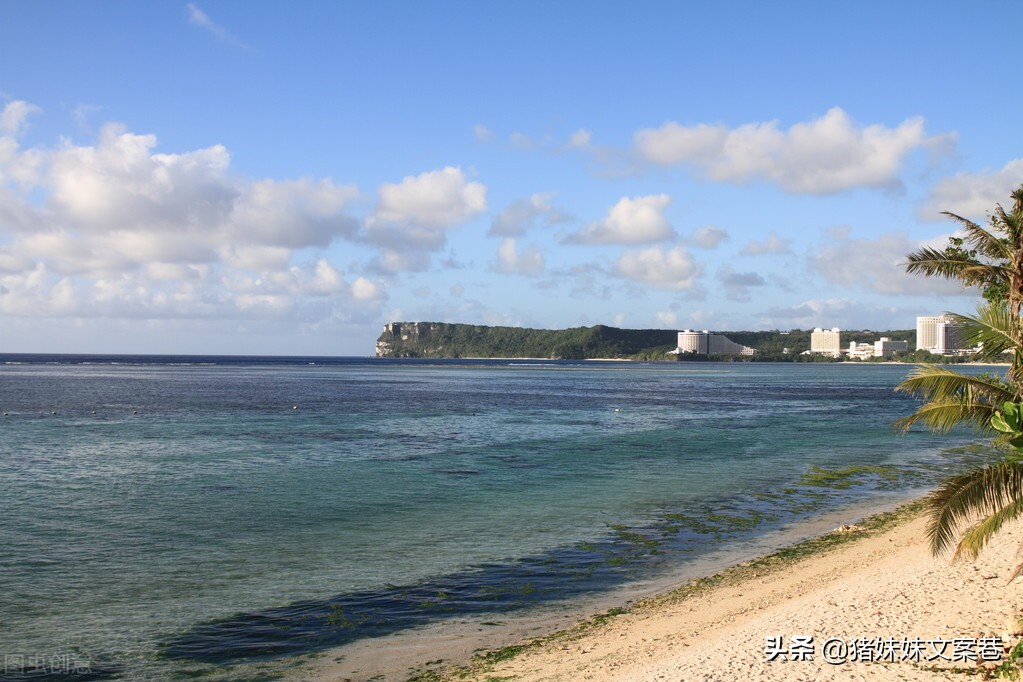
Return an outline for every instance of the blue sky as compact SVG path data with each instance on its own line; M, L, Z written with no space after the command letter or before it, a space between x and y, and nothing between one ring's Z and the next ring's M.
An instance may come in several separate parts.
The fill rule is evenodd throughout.
M385 321L420 320L560 328L592 324L671 329L911 328L916 315L974 308L976 294L949 283L908 277L899 266L906 253L926 244L942 245L955 227L938 212L946 209L980 221L1023 180L1023 119L1015 83L1018 49L999 27L1020 25L1023 6L1016 2L956 3L458 3L334 2L330 3L200 2L6 2L0 9L0 351L369 355Z

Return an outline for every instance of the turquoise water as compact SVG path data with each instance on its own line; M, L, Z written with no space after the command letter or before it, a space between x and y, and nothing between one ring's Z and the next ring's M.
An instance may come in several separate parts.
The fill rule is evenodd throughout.
M0 587L0 655L77 655L98 675L156 678L267 657L308 652L456 615L520 609L616 586L697 560L707 551L888 490L927 486L939 476L985 455L947 449L977 440L972 434L895 436L889 424L914 409L914 402L890 390L910 368L894 365L531 363L437 363L324 359L265 362L211 358L199 363L8 364L0 367L0 468ZM806 484L810 467L843 468L853 465L881 466L884 472L850 478L848 487L824 489Z

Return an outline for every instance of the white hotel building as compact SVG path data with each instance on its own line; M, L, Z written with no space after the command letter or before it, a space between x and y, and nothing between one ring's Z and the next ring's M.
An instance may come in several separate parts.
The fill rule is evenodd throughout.
M687 329L678 333L678 346L675 354L734 355L754 355L756 350L734 342L721 334L713 334L706 330L696 331Z
M827 330L820 328L815 328L811 334L811 342L810 353L816 353L828 354L836 357L840 356L842 351L840 337L840 331L838 327Z

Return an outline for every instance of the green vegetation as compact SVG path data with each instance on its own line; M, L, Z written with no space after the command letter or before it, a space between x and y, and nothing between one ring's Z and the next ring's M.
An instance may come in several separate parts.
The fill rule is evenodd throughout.
M561 330L551 330L459 324L420 322L387 324L377 343L377 355L382 357L435 358L545 358L568 359L645 357L663 359L677 344L677 332L670 330L630 330L604 326L584 327Z
M756 356L736 356L676 355L668 354L677 346L677 330L621 329L602 325L556 330L424 322L398 322L387 324L377 343L377 356L382 357L423 358L539 358L562 359L626 359L646 361L684 361L728 360L732 361L837 362L836 358L820 355L801 355L810 345L811 330L770 331L754 332L745 331L721 332L734 342L757 349ZM875 331L842 331L843 342L868 343L881 336L908 341L911 347L915 345L915 330ZM943 363L959 360L933 356ZM930 358L912 356L911 361Z
M839 489L846 489L859 482L864 475L874 475L884 480L897 480L900 476L900 472L891 467L863 465L855 465L839 469L827 469L812 465L810 471L802 476L799 482L803 485L815 487L827 487Z
M972 377L930 365L919 366L897 389L918 396L926 401L914 414L896 423L903 431L918 423L942 433L962 423L999 437L1005 455L1000 462L951 478L929 497L928 510L930 521L927 531L933 553L940 554L955 547L954 558L975 558L1006 522L1023 515L1023 326L1019 317L1023 302L1023 185L1012 194L1013 208L1009 213L999 205L990 217L987 229L963 217L945 212L958 223L965 237L952 239L944 250L925 248L908 256L907 271L950 279L982 289L986 301L974 316L952 315L966 327L967 344L981 343L981 358L993 358L1011 352L1011 365L1004 379L989 375ZM1012 577L1023 573L1022 563Z

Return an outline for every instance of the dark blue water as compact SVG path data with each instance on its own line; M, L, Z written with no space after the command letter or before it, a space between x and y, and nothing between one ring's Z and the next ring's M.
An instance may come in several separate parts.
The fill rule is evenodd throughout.
M156 678L276 656L306 653L455 616L519 611L644 579L802 518L889 491L921 487L985 454L948 449L977 439L972 434L894 436L890 423L913 410L915 402L890 390L910 369L895 365L660 364L295 358L0 356L0 500L4 552L0 558L0 654L38 655L74 652L96 675ZM821 488L806 477L813 466L850 471L841 487Z

